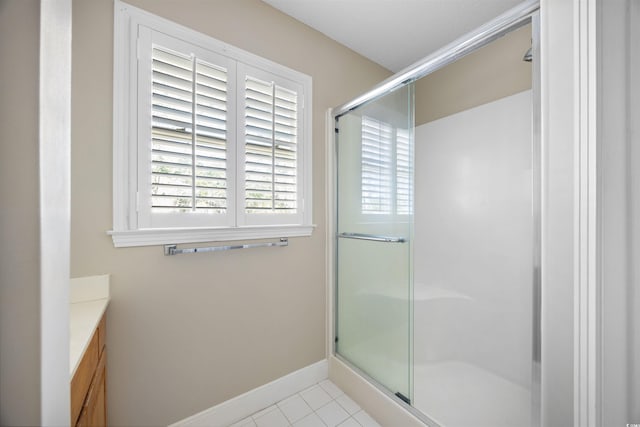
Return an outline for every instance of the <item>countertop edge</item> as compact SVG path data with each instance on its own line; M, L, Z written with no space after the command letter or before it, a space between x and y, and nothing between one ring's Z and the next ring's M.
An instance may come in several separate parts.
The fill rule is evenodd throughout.
M72 380L101 319L105 313L111 298L102 298L96 300L79 302L70 304L70 339L71 343L81 341L80 351L70 352L70 381Z

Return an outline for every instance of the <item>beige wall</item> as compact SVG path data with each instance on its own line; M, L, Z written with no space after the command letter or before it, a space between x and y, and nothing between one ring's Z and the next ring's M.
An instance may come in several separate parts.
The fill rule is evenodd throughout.
M38 98L40 11L40 1L0 0L0 63L0 127L3 131L0 146L0 240L3 246L0 262L0 425L40 425L40 272L39 240L38 131Z
M161 246L116 249L105 232L112 228L112 95L113 1L75 1L73 7L72 191L72 277L106 273L112 273L112 300L108 313L108 395L110 424L117 425L160 425L179 420L325 357L325 129L324 116L326 109L348 101L388 76L389 72L274 9L257 0L180 1L170 0L137 0L130 3L312 76L313 80L313 158L314 222L318 225L311 238L292 238L288 248L271 248L165 257Z
M415 101L416 109L415 116L416 126L466 110L531 88L531 64L523 61L523 56L531 46L531 25L529 24L500 38L463 58L417 81Z

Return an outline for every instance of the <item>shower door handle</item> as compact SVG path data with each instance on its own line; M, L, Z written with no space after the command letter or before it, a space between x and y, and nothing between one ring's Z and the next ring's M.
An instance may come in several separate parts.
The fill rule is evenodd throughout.
M348 233L344 232L337 235L338 238L343 238L363 240L392 243L403 243L407 240L403 237L399 237L376 235L356 233Z

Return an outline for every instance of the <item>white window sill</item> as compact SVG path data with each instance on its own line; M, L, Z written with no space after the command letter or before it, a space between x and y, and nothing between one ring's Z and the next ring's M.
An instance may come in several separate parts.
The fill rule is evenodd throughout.
M294 237L302 237L311 235L315 225L303 226L299 225L281 226L241 227L233 228L189 228L155 229L146 229L126 231L108 231L107 234L111 235L115 247L129 247L189 243L242 240L263 239Z

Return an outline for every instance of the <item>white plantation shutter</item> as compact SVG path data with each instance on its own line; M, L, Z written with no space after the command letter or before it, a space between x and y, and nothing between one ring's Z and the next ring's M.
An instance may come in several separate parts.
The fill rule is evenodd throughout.
M246 67L244 71L244 122L243 127L239 132L245 137L242 152L244 159L244 220L249 223L253 221L271 223L287 223L295 220L290 217L299 214L299 143L298 139L299 119L301 113L299 88L286 81L259 70Z
M176 212L197 211L223 214L227 206L226 124L227 118L227 78L225 69L174 53L160 47L154 47L152 58L152 123L151 212Z
M196 61L196 94L195 98L196 112L196 136L195 153L196 167L195 198L197 210L210 213L224 213L227 208L227 162L226 158L227 144L227 75L225 69L200 61Z
M296 180L297 122L297 94L270 82L266 82L247 76L245 80L245 207L246 213L295 213L297 194Z
M134 246L151 244L303 236L311 235L311 118L310 99L312 83L311 77L124 4L116 9L114 104L114 245L119 246Z
M228 59L175 38L147 29L141 32L141 46L148 45L139 61L140 67L138 78L140 106L139 117L139 139L148 143L138 145L138 226L146 228L188 226L219 226L231 224L229 213L235 210L230 204L235 200L230 188L235 168L230 162L230 140L235 134L234 110L235 106L235 65Z
M275 120L274 147L274 196L275 202L274 209L279 213L296 213L298 196L297 185L297 177L298 171L297 160L298 138L297 134L298 124L298 93L276 85L274 109Z
M151 157L151 209L157 211L188 211L194 206L193 175L193 59L158 48L153 48L152 59L152 84L151 127L152 132Z
M245 210L254 213L262 211L272 212L274 206L273 201L274 184L273 180L274 150L273 136L274 132L273 101L274 97L272 84L247 77L245 81L245 124L244 128L245 138Z

